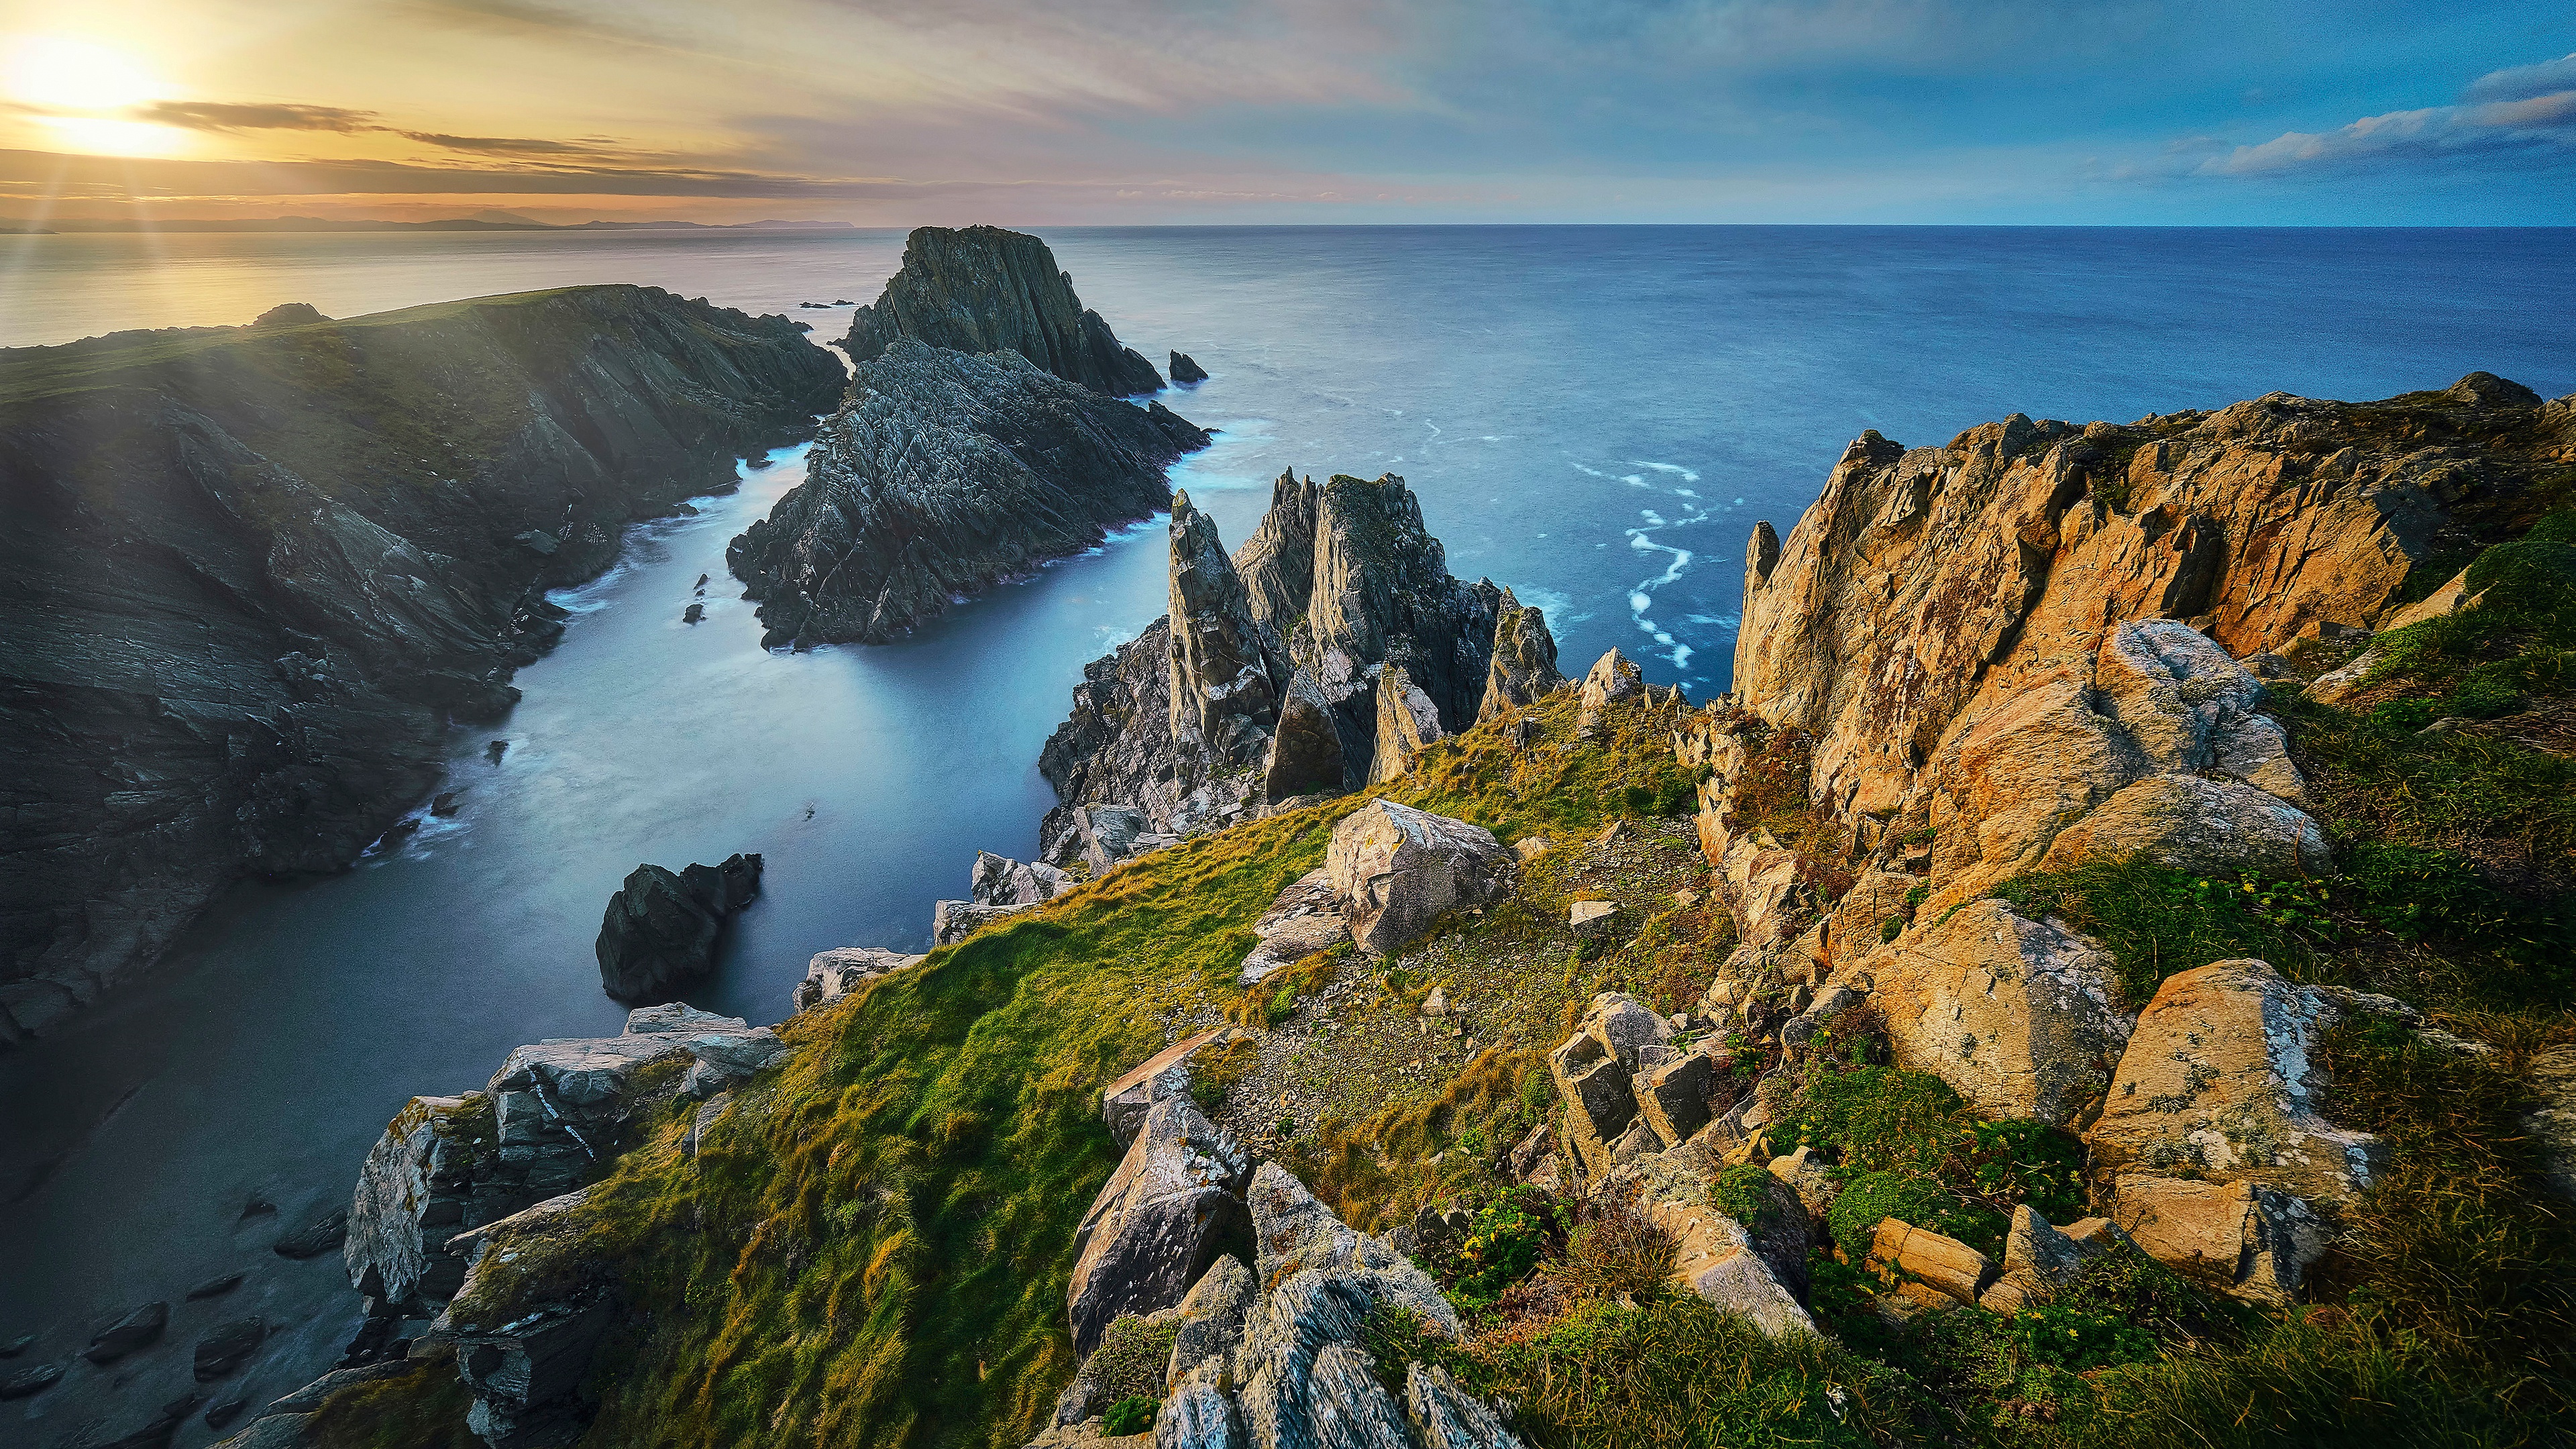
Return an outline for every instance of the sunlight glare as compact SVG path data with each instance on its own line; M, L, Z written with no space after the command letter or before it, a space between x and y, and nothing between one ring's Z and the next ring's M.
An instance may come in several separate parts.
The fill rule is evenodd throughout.
M180 154L191 148L192 138L185 132L169 126L112 118L77 116L41 116L33 119L58 137L63 150L88 154L134 157L166 157Z
M18 37L8 45L5 78L0 84L8 98L29 105L73 107L88 110L114 110L161 96L166 89L132 58L116 50L85 40L42 35Z

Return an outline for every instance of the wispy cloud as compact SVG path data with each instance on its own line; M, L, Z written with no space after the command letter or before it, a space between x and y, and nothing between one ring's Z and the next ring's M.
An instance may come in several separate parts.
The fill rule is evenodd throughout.
M2499 70L2478 78L2463 90L2460 103L2367 116L2327 132L2287 132L2260 144L2241 145L2198 161L2191 172L2205 176L2255 177L2426 160L2456 161L2576 150L2576 53L2557 60Z
M374 112L328 106L278 103L232 103L161 101L135 108L128 114L136 120L188 129L214 131L293 130L350 133L385 129Z

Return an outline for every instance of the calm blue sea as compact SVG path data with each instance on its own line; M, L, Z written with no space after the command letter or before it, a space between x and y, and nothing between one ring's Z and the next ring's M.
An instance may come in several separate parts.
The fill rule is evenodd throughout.
M455 744L463 812L339 878L236 891L155 975L65 1034L0 1059L0 1340L40 1333L33 1357L67 1357L101 1318L154 1298L175 1303L168 1343L107 1373L79 1363L60 1389L0 1409L0 1441L42 1443L95 1416L122 1434L189 1385L186 1346L211 1323L257 1311L284 1326L253 1370L254 1399L298 1385L334 1357L356 1320L333 1258L292 1265L266 1251L281 1221L341 1201L375 1133L409 1095L477 1087L515 1043L617 1029L590 951L604 899L632 866L766 853L766 886L698 1005L775 1021L812 951L840 944L924 945L932 900L962 894L976 848L1026 854L1050 797L1033 764L1085 662L1163 611L1163 531L1151 524L984 600L904 644L769 656L721 566L723 544L801 475L793 449L696 518L638 528L616 573L562 598L578 615L560 649L521 674L517 714ZM1727 686L1744 534L1761 517L1788 529L1848 440L1865 428L1918 445L2013 411L2079 421L2212 406L2274 390L2367 399L2493 370L2554 396L2576 391L2576 232L1739 228L1047 229L1083 297L1149 358L1184 349L1214 375L1166 401L1221 438L1174 477L1239 542L1281 470L1405 475L1461 576L1487 575L1547 609L1571 672L1615 644L1699 697ZM369 235L0 238L0 345L51 343L117 328L238 322L289 299L342 315L530 287L627 280L844 330L848 310L797 311L798 301L871 300L901 254L897 232L675 236ZM186 1285L239 1266L253 1277L228 1300L179 1302ZM715 573L707 624L678 623L699 572ZM284 1211L240 1221L253 1192Z

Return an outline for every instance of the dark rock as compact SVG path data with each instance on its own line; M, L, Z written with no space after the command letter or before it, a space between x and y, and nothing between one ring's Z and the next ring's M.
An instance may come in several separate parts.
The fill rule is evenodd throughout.
M605 992L621 1002L667 997L674 988L700 978L713 968L726 921L757 894L762 857L738 853L716 867L693 863L678 875L650 863L637 866L607 906L595 949Z
M435 796L430 807L430 813L434 816L442 818L452 817L460 812L462 791L445 791Z
M219 1394L207 1407L203 1416L204 1421L210 1429L220 1431L236 1420L247 1406L248 1385L238 1385Z
M21 1355L36 1342L36 1335L27 1334L0 1344L0 1359L16 1358ZM191 1297L199 1296L192 1292Z
M278 1206L263 1193L254 1192L245 1202L240 1212L238 1221L247 1221L253 1217L275 1214L278 1210Z
M1107 528L1150 516L1171 501L1163 469L1209 436L1166 410L1141 410L1051 375L1012 351L973 355L932 347L906 337L857 366L847 403L825 423L808 459L808 477L727 547L728 566L759 606L768 647L891 640L945 613L954 602L1099 544Z
M9 578L15 628L0 673L0 839L13 868L0 883L0 1042L39 1033L142 968L232 880L343 869L440 780L452 722L494 718L513 698L505 679L561 632L532 590L589 576L613 561L620 526L730 482L741 451L791 441L842 394L842 366L787 326L636 287L602 286L459 303L346 327L204 329L179 342L119 338L0 352L0 576ZM427 424L397 446L383 418L472 418L471 429ZM557 540L544 557L512 540L533 531ZM68 362L80 366L78 387L47 387Z
M1310 794L1338 794L1355 787L1343 748L1342 729L1331 704L1308 672L1300 669L1292 674L1263 768L1264 799L1271 804Z
M873 305L857 309L843 347L855 364L881 357L900 338L911 338L935 347L975 354L1009 350L1060 378L1114 396L1156 391L1163 381L1146 360L1121 345L1098 313L1085 310L1045 243L1034 236L984 225L959 229L920 227L909 234L902 264Z
M288 327L319 323L332 320L307 303L282 303L262 313L250 324L256 327Z
M192 1390L166 1403L141 1427L121 1437L107 1442L102 1449L166 1449L202 1398L201 1394Z
M498 765L506 752L509 742L501 739L490 740L485 751L487 762Z
M1188 385L1206 380L1209 375L1190 355L1175 350L1170 353L1168 372L1172 383Z
M273 1246L273 1251L283 1257L300 1260L319 1256L340 1246L346 1235L349 1213L346 1208L332 1210L279 1239Z
M261 1318L255 1316L226 1322L199 1339L194 1351L194 1372L199 1381L211 1381L225 1376L247 1361L267 1335L268 1327Z
M683 622L689 624L695 624L702 621L705 616L705 610L703 604L693 602L684 609Z
M169 1317L169 1305L165 1302L154 1302L135 1309L96 1333L83 1355L95 1364L105 1364L116 1361L157 1341L162 1335Z
M59 1381L64 1371L63 1365L50 1363L32 1366L15 1372L0 1381L0 1400L11 1400L28 1397L40 1392Z
M185 1297L190 1300L201 1300L221 1296L230 1292L245 1279L247 1273L236 1271L205 1280L186 1291Z

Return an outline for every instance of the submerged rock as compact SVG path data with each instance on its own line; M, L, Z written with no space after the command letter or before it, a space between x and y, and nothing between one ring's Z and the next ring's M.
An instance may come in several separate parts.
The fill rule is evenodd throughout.
M617 1000L630 1001L663 996L712 970L726 921L757 895L763 860L758 854L736 854L714 867L694 863L678 875L650 863L637 866L608 904L595 948L605 992Z

